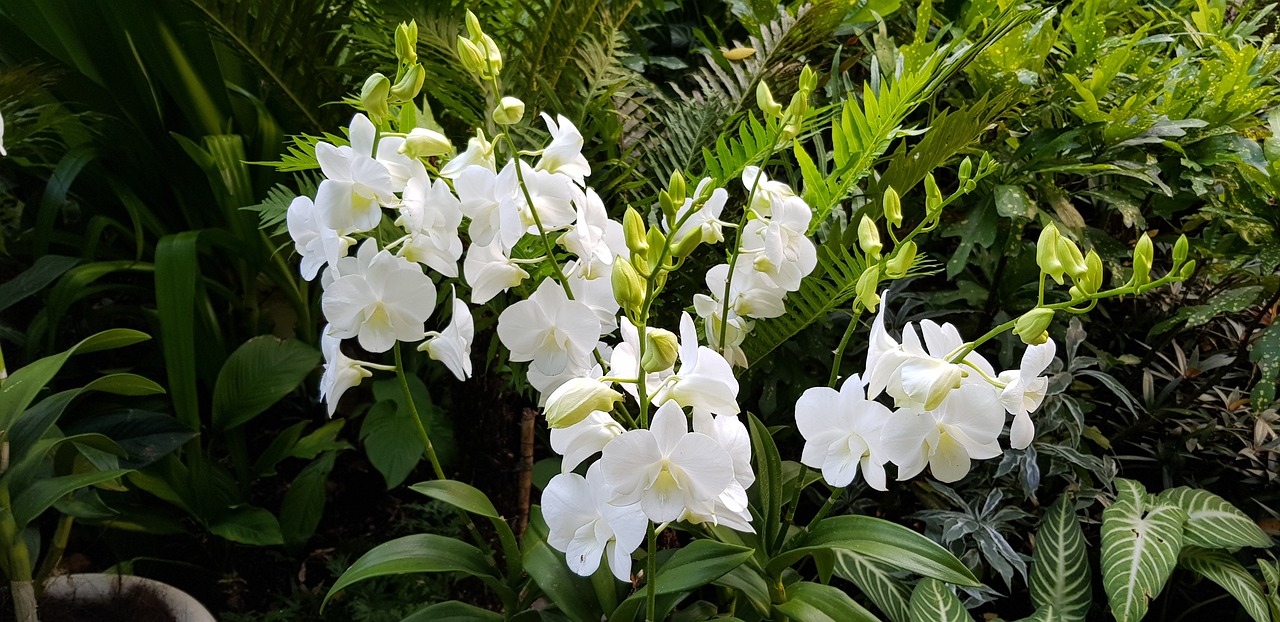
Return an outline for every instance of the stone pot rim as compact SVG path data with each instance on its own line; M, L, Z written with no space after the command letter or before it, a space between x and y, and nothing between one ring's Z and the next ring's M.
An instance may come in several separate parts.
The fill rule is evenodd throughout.
M177 622L217 622L214 617L205 606L189 594L164 582L138 576L96 573L58 575L47 580L44 586L44 596L62 599L94 601L106 600L119 590L140 587L153 590L162 601L167 604Z

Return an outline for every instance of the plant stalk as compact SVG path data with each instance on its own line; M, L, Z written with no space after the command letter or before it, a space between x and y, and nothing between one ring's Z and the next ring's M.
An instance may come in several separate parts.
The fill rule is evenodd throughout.
M656 576L657 572L656 553L656 533L653 523L649 521L647 535L647 551L645 576L646 582L646 611L645 618L646 622L656 622L655 612L656 608Z

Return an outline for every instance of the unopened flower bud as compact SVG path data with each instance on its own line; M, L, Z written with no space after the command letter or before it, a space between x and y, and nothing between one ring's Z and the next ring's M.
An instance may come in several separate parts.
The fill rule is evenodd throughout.
M766 117L782 118L782 107L774 98L767 84L762 79L757 85L756 93L757 103L759 107Z
M669 225L672 227L676 226L677 205L673 200L670 194L667 190L660 190L658 195L660 208Z
M390 115L387 99L390 91L391 83L382 73L375 73L368 78L362 88L360 99L361 104L376 123L383 123Z
M679 204L684 202L687 197L687 185L684 177L680 171L674 171L670 177L667 190L673 203Z
M659 262L663 259L662 254L666 245L667 236L655 227L648 230L646 240L648 248L646 255L647 263L655 268L660 267Z
M959 165L958 176L959 181L963 184L970 179L972 174L973 164L970 158L966 156Z
M818 75L807 63L802 69L799 79L799 90L807 95L812 94L816 89L818 85Z
M611 283L615 300L624 308L638 311L644 302L644 284L639 274L631 263L619 255L615 257L612 268Z
M419 93L424 82L425 74L421 65L416 63L407 69L399 81L390 88L390 96L392 100L398 103L408 102L414 100Z
M924 180L926 195L926 213L933 214L940 210L943 202L942 194L932 173L927 173Z
M1078 280L1083 276L1087 269L1084 257L1079 248L1073 241L1059 234L1057 245L1057 256L1065 271L1074 280Z
M865 213L862 217L858 226L858 235L859 245L868 258L878 258L883 247L875 224Z
M467 10L465 16L465 24L471 39L475 40L479 40L484 34L477 17L472 11Z
M1098 292L1101 288L1103 277L1103 266L1100 257L1095 251L1091 250L1085 257L1086 270L1083 276L1076 280L1076 284L1083 293L1091 295Z
M503 61L501 53L494 40L489 35L485 34L481 36L482 50L488 63L488 68L490 72L488 76L490 78L500 72L503 66Z
M579 377L571 379L552 392L548 398L544 411L549 427L556 429L565 428L582 421L594 411L610 412L616 403L623 399L622 394L600 380Z
M518 123L523 117L525 109L524 103L519 99L512 97L503 97L500 101L499 105L495 108L492 114L493 120L500 125L512 125Z
M1154 252L1153 245L1149 236L1145 234L1140 235L1133 256L1133 276L1130 284L1136 288L1144 285L1150 282L1150 273L1154 256Z
M1055 225L1051 223L1042 230L1037 243L1036 260L1038 265L1043 273L1048 275L1060 285L1064 283L1063 277L1065 269L1058 256L1058 242L1060 235Z
M672 252L674 257L679 258L684 258L689 256L702 242L702 235L686 235L681 240L678 246Z
M485 54L472 40L459 36L457 42L457 52L464 69L471 73L473 73L483 76L487 74Z
M623 218L624 238L627 246L632 253L641 254L645 253L648 249L646 233L646 227L642 216L635 209L628 207Z
M891 186L885 191L882 202L884 213L887 221L896 227L900 227L903 222L903 218L900 195Z
M897 248L893 257L887 262L886 269L886 273L889 278L902 278L913 265L918 252L917 246L914 241L907 241Z
M793 95L786 112L786 117L790 123L796 125L798 131L800 125L799 121L805 117L808 111L808 102L807 95L802 92L798 92Z
M1054 310L1038 306L1019 317L1014 326L1014 333L1020 337L1025 344L1032 345L1037 345L1047 340L1047 330L1054 317Z
M1189 248L1189 244L1185 235L1180 235L1173 248L1173 261L1175 266L1182 264L1187 259Z
M395 50L397 58L401 65L411 65L417 62L417 56L416 49L418 38L418 28L414 19L408 22L399 24L396 30L395 37Z
M679 342L675 334L663 329L652 328L647 330L645 336L645 352L641 361L641 368L647 373L654 373L669 369L675 364L679 351Z
M1188 279L1194 274L1196 267L1196 260L1192 259L1181 266L1179 273L1179 279L1184 280Z
M860 303L869 311L874 312L877 306L880 302L880 297L877 291L880 275L880 268L878 264L873 264L866 269L860 276L855 287L856 299Z
M446 136L436 131L425 128L414 128L409 132L399 150L400 153L412 158L420 158L433 157L447 154L453 152L453 146Z

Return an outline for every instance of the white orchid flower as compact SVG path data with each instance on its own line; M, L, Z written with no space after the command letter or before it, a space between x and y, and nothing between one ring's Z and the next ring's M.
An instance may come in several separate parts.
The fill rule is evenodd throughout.
M749 435L746 427L737 415L713 415L709 412L701 409L693 409L693 430L707 435L716 440L730 456L734 473L734 480L717 499L729 512L740 513L750 522L746 490L755 482L755 475L751 467L752 450Z
M733 279L729 286L729 309L731 318L739 316L761 319L775 318L785 314L785 292L744 260L734 265ZM712 295L698 294L694 296L695 310L700 317L706 318L723 310L723 297L729 273L729 264L719 264L709 269L705 276L705 282Z
M504 203L504 209L516 211L527 234L538 235L538 224L545 231L559 230L571 225L577 216L574 206L575 199L583 194L568 176L535 169L523 161L511 160L497 175L498 195ZM520 179L515 169L517 161L525 186L520 188ZM535 221L534 210L537 216Z
M570 261L563 268L567 283L576 300L586 304L595 314L600 323L600 334L611 334L618 326L617 314L621 308L614 295L611 279L606 276L593 278L587 276L581 261Z
M936 479L946 483L957 481L968 473L972 459L988 459L1001 455L998 438L1003 428L1005 418L994 388L987 384L967 383L949 393L936 410L928 411L907 408L899 410L885 422L881 436L881 444L886 457L898 466L898 481L904 481L921 472L927 464Z
M561 469L563 473L571 472L586 459L601 451L607 443L624 432L624 428L608 414L600 411L593 411L584 419L570 426L562 428L552 428L550 432L550 442L552 449L562 456Z
M773 217L752 219L744 228L742 236L742 250L755 268L766 275L780 288L787 291L799 290L801 280L813 272L817 265L817 255L816 246L806 235L812 216L811 208L801 199L793 196L774 203L771 211Z
M467 149L450 160L440 171L440 176L450 179L455 179L470 166L478 166L491 172L496 172L493 144L486 140L482 130L478 130L476 136L469 139Z
M474 336L474 320L465 302L458 298L453 290L452 295L452 316L449 325L439 332L427 333L427 340L417 347L419 351L427 351L431 359L442 362L461 381L467 379L472 374L471 347Z
M473 243L483 246L499 244L505 249L511 249L523 235L526 227L509 196L514 186L504 180L501 184L498 174L484 167L470 165L453 180L462 213L470 219L468 233Z
M404 228L408 234L408 238L402 246L399 254L409 260L424 264L447 277L456 277L458 273L457 263L463 252L463 246L458 231L462 218L460 203L443 180L438 179L433 182L424 174L410 179L405 188L400 209L401 216L396 220L396 224Z
M397 201L395 193L403 189L404 181L398 181L381 161L373 159L373 145L375 130L367 118L359 114L352 119L350 127L351 145L338 147L322 141L315 145L315 156L326 179L319 186L315 200L321 224L342 234L366 231L376 228L381 218L382 205L394 205Z
M545 407L551 394L568 382L577 378L589 378L597 381L604 376L601 366L595 363L591 352L571 355L564 370L557 374L543 374L535 367L531 366L527 369L526 378L531 386L539 392L538 407Z
M755 211L758 215L768 217L772 215L772 207L774 203L796 196L792 188L784 182L769 179L758 166L745 166L741 175L741 181L746 192L750 194L754 186L754 193L749 209Z
M313 280L324 265L335 265L347 252L354 239L339 235L336 231L320 225L316 217L316 207L309 197L299 196L292 201L287 211L287 224L290 235L294 241L296 250L301 257L300 272L306 281Z
M744 351L741 346L745 341L746 337L754 327L754 322L745 318L735 316L730 311L730 319L726 322L721 320L721 308L717 307L710 310L704 321L704 329L709 345L720 352L731 365L745 369L749 367L749 362ZM695 297L695 307L700 315L706 306L698 306L698 302ZM725 335L722 349L720 336L723 329Z
M970 366L991 378L995 371L981 356L971 352L963 359L965 365L950 362L946 359L963 346L957 330L948 323L940 326L927 319L920 324L926 339L923 345L914 327L911 323L904 327L902 343L898 343L889 336L884 326L884 315L887 304L883 304L874 321L869 339L866 369L869 397L873 399L883 391L894 397L897 407L932 410L968 377ZM887 298L887 289L881 296Z
M378 251L374 239L366 239L358 249L355 263L343 266L341 276L328 286L322 298L322 307L325 317L329 319L334 336L340 338L356 337L362 347L371 352L385 352L398 341L418 341L424 336L424 323L433 311L436 301L436 288L430 277L423 273L419 265L391 254L385 250ZM348 273L347 266L353 266L354 270Z
M343 394L348 390L359 385L364 379L372 376L372 371L366 368L362 362L348 357L341 352L341 340L331 334L327 325L321 334L320 344L325 363L319 386L320 399L326 403L328 415L332 417Z
M622 340L610 353L610 374L615 377L625 379L640 378L641 370L639 355L639 330L628 319L619 318L618 323ZM645 374L646 395L654 396L665 380L675 372L671 368ZM620 383L623 389L634 398L638 399L637 385L633 383ZM647 327L647 331L654 330Z
M662 405L672 400L683 407L704 409L714 414L735 415L740 411L736 398L739 386L728 361L718 352L698 344L696 329L689 313L682 313L680 328L680 366L676 373L665 380L652 399L653 405Z
M728 199L728 193L722 188L715 188L710 197L697 211L693 211L694 197L702 196L706 188L712 181L708 178L704 178L699 183L693 197L687 198L677 211L674 223L668 222L665 215L662 222L663 228L671 238L672 248L678 247L687 235L699 235L703 243L712 244L724 241L722 228L725 223L719 219ZM675 223L679 223L684 221L672 234L671 230Z
M488 245L472 244L467 253L463 267L463 276L472 289L471 300L473 304L484 304L498 294L518 284L528 277L528 273L510 259L499 242Z
M580 201L575 198L576 218L574 226L559 239L559 243L578 257L578 264L585 278L592 279L611 276L610 270L615 256L628 254L622 224L609 218L604 205L594 189L588 188Z
M825 387L816 387L806 390L797 401L795 411L797 427L805 441L801 460L802 464L821 470L824 480L833 487L841 488L849 485L860 471L869 485L878 490L887 490L884 464L888 460L881 447L881 431L886 421L895 415L885 406L867 399L865 386L858 375L851 375L842 385L840 391Z
M0 115L0 156L7 156L7 152L4 146L4 120L2 115Z
M499 338L511 353L511 360L516 362L531 361L531 367L546 375L558 375L567 369L571 359L581 360L591 353L600 335L599 323L590 307L581 302L570 300L561 287L552 279L545 279L528 299L516 302L501 313L498 320L497 330Z
M583 137L571 121L562 115L557 115L558 123L545 113L541 115L553 140L542 152L542 156L535 167L539 170L563 174L571 178L580 186L585 186L585 178L591 174L590 165L581 153Z
M1006 384L1000 395L1000 402L1008 413L1015 416L1010 433L1010 445L1016 449L1022 449L1028 446L1034 438L1034 424L1029 415L1038 409L1044 400L1048 387L1048 378L1041 375L1052 362L1056 353L1056 345L1051 339L1042 344L1029 346L1024 353L1019 369L1002 372L997 379Z
M615 438L604 447L599 464L606 481L615 492L609 502L619 507L638 502L645 515L654 522L666 522L679 519L690 508L709 507L734 481L733 459L715 439L701 433L688 431L688 421L682 409L675 403L667 402L657 409L649 429L630 430Z
M566 554L566 562L571 570L580 576L590 576L597 570L602 556L606 557L611 571L619 581L630 581L631 553L641 546L647 533L648 521L638 505L619 506L608 503L612 492L606 483L598 463L589 467L586 477L571 473L558 474L547 484L542 497L542 512L548 526L548 544Z

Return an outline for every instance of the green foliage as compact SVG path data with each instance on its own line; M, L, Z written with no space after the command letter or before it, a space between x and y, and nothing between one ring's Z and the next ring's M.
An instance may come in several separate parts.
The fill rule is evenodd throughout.
M1046 611L1046 618L1063 622L1086 619L1092 600L1091 574L1085 540L1071 497L1063 494L1041 519L1037 534L1034 560L1028 582L1032 600L1038 611Z
M972 618L959 600L944 583L935 579L924 579L916 586L911 595L909 615L912 622L938 621L943 622L970 622Z

